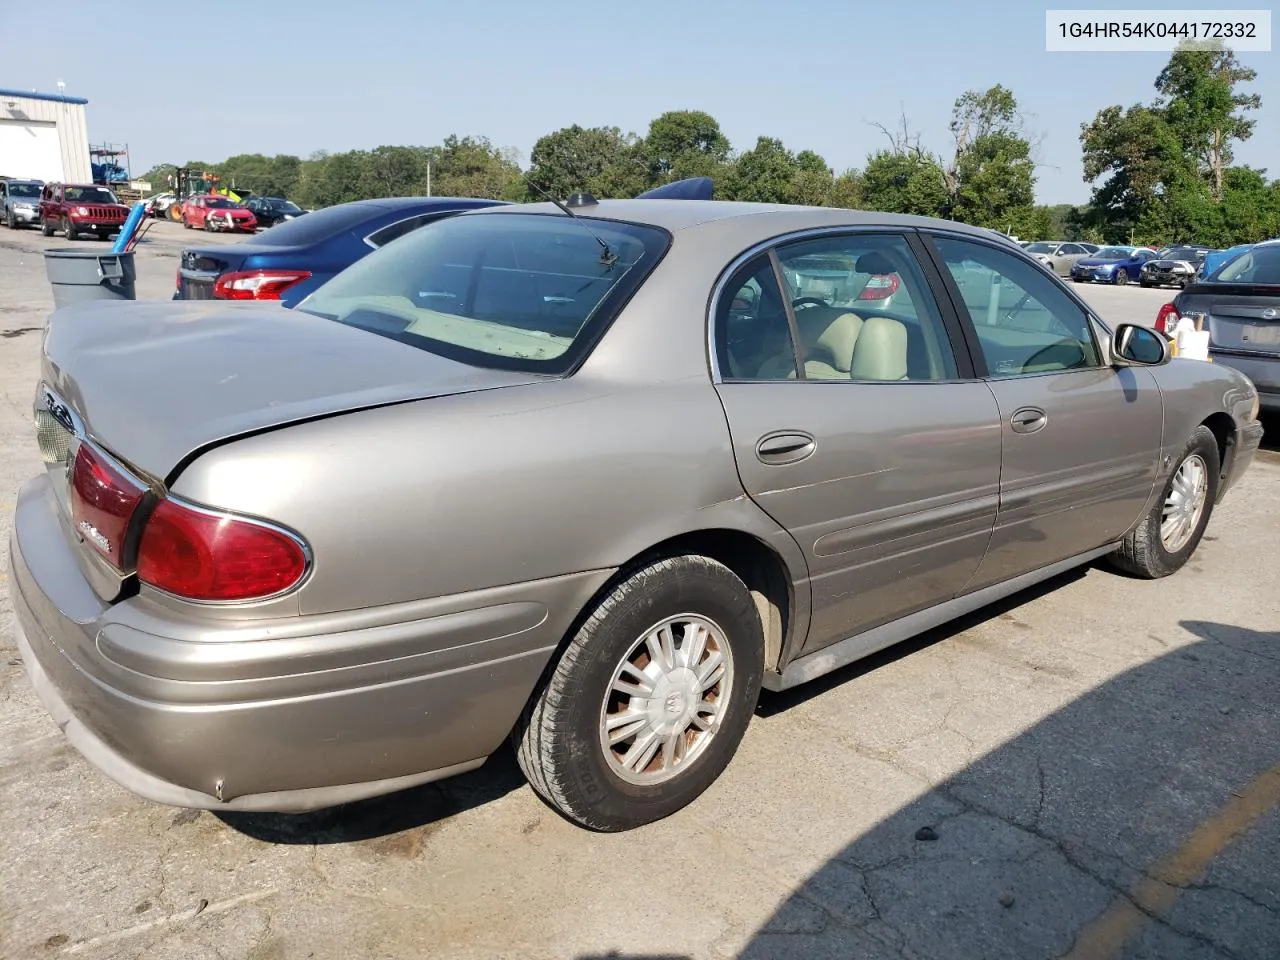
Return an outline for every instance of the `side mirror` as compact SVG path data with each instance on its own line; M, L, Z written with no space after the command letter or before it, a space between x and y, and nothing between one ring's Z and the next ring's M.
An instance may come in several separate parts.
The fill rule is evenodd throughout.
M1137 365L1152 366L1167 363L1171 358L1170 341L1152 328L1136 324L1120 324L1113 333L1111 348L1114 360L1120 365Z

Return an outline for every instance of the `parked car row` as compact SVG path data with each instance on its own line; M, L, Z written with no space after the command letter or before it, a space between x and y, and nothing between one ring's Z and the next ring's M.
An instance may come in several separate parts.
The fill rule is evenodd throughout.
M34 422L46 467L17 494L9 565L19 659L70 742L123 786L162 803L216 810L303 810L370 797L474 769L509 740L534 791L569 820L595 830L624 831L689 805L725 770L747 730L761 689L787 690L1097 557L1147 580L1173 575L1192 558L1216 506L1247 470L1262 437L1255 387L1228 364L1172 360L1167 339L1143 324L1110 325L1036 258L988 230L911 216L699 200L578 198L569 206L423 197L344 204L282 224L240 243L183 251L179 299L257 299L264 288L278 304L109 303L55 312L44 337ZM1223 269L1232 291L1267 283L1275 262L1261 246ZM103 345L137 340L147 349L110 352Z

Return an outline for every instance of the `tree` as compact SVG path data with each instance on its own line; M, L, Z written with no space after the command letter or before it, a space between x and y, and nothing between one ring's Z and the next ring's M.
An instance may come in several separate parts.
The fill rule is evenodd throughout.
M1256 80L1256 71L1240 64L1230 50L1181 49L1174 52L1154 84L1162 99L1156 106L1185 149L1192 153L1209 179L1214 202L1222 203L1225 171L1233 159L1233 142L1248 140L1257 122L1245 115L1260 108L1260 95L1238 92L1238 85Z
M718 123L710 114L700 111L669 111L654 119L643 142L643 152L648 160L651 182L657 184L680 178L674 173L682 161L687 164L707 160L714 164L724 164L728 157L730 146Z
M639 140L632 134L623 134L618 127L584 128L576 124L545 135L536 142L531 153L531 167L527 178L552 196L562 200L578 190L587 190L599 198L635 196L648 186L648 172L641 153ZM528 191L528 199L541 199L540 194L532 188Z
M514 189L525 190L524 185L519 183L520 169L513 150L495 148L487 138L449 135L440 146L428 148L426 154L431 166L431 193L441 196L476 197L499 199L510 195Z
M802 169L796 158L778 139L760 136L753 149L745 152L736 159L726 184L729 198L740 201L774 203L793 203L793 180Z
M1194 180L1194 172L1188 167L1182 146L1159 110L1139 104L1125 110L1118 106L1103 108L1091 123L1082 125L1081 137L1085 182L1095 183L1091 204L1097 211L1096 219L1110 242L1127 242L1130 233L1145 214L1149 218L1152 207L1160 202L1170 186Z
M1032 146L1023 131L1024 125L1013 93L999 84L984 92L967 91L956 100L949 128L955 141L952 159L942 170L948 198L946 213L951 219L1004 230L1010 220L1028 221L1034 200L1035 165L1031 156Z
M869 157L861 177L862 204L865 208L882 212L911 214L938 217L945 214L948 201L946 185L942 168L935 159L922 153L907 153L882 150Z

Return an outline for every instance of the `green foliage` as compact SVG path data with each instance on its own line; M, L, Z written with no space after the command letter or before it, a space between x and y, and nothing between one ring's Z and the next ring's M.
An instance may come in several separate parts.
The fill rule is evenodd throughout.
M1194 241L1223 247L1275 235L1275 185L1268 185L1262 172L1231 166L1234 144L1251 137L1255 122L1246 115L1260 106L1260 96L1241 91L1238 86L1256 79L1256 72L1240 65L1228 50L1176 50L1154 83L1159 96L1153 103L1103 109L1081 129L1085 180L1094 185L1089 210L1080 218L1109 242L1165 243Z
M892 213L912 214L937 217L945 214L948 202L946 185L942 168L935 159L920 153L883 150L869 157L861 177L862 204L868 209Z
M953 219L1029 238L1074 239L1112 243L1197 241L1223 246L1280 235L1280 181L1268 181L1263 172L1231 165L1233 145L1251 136L1261 98L1239 88L1256 77L1227 51L1178 50L1156 80L1157 99L1149 104L1106 107L1080 129L1085 181L1093 185L1091 202L1084 207L1035 205L1036 148L1012 91L1002 86L964 92L955 100L948 128L954 144L947 157L926 152L903 116L900 130L882 129L891 147L869 155L863 169L837 173L813 150L792 151L780 139L760 135L752 147L736 155L716 119L702 110L672 110L652 119L643 138L615 127L570 125L542 136L533 147L525 173L514 150L496 147L484 137L451 135L435 146L386 145L341 153L318 152L306 158L241 154L214 165L191 162L186 166L219 174L227 186L288 197L310 209L370 197L409 195L486 197L525 202L587 190L599 198L630 197L672 180L710 176L718 199L866 209ZM142 176L163 191L175 166L163 163Z
M577 191L585 190L600 198L633 196L643 191L649 182L641 142L634 134L624 134L616 127L584 128L576 124L543 136L536 142L531 153L531 168L526 178L554 198L563 199ZM530 185L526 197L531 200L541 199L541 195Z

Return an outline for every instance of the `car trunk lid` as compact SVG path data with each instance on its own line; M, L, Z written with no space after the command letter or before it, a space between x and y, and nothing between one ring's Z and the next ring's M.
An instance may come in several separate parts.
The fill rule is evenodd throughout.
M1183 315L1205 314L1212 347L1228 350L1272 356L1280 355L1280 285L1200 284L1187 287L1178 303L1179 313Z
M66 526L79 541L78 557L92 587L105 602L117 599L132 571L131 557L120 549L125 535L135 538L148 505L198 452L228 440L290 424L372 407L541 381L547 376L471 367L378 335L306 313L256 304L89 302L55 312L46 334L36 418L41 450ZM124 510L124 525L110 526Z
M194 452L229 438L290 423L368 407L539 381L546 376L471 367L378 335L303 312L252 303L92 302L60 310L50 320L43 363L45 380L83 421L86 431L132 467L164 481Z

